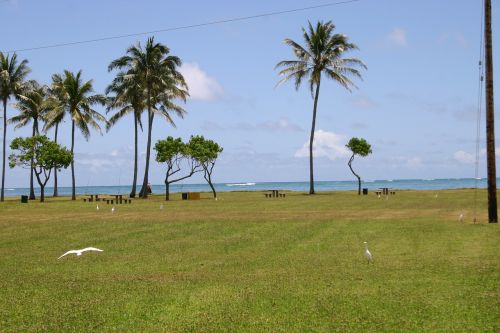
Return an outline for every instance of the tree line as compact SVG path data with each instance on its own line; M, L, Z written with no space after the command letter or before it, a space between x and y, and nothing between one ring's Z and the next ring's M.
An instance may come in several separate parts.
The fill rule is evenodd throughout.
M187 113L177 102L185 102L189 94L187 84L178 69L181 64L180 58L171 55L168 47L155 41L151 36L143 48L140 43L128 48L125 55L111 62L107 71L118 71L112 82L106 89L106 96L92 93L92 81L84 81L81 77L81 71L76 74L68 71L53 76L51 87L41 87L34 83L24 82L29 70L26 59L18 64L16 53L10 58L0 52L0 95L4 108L3 156L1 201L4 197L6 124L6 109L9 98L13 97L21 101L19 105L22 114L9 120L21 127L33 120L33 135L38 134L38 121L42 118L45 122L43 132L55 126L54 142L57 142L58 126L67 113L72 119L71 153L74 153L74 134L77 127L87 140L92 128L100 131L103 123L108 130L124 116L130 113L134 118L134 134L135 142L133 183L130 196L136 197L138 143L138 130L144 128L140 116L147 110L147 134L146 165L139 196L147 197L148 181L151 147L151 135L154 118L159 116L174 127L173 113L181 118ZM276 66L282 78L278 84L294 80L295 88L299 89L303 82L307 81L313 101L312 120L309 142L309 174L310 185L309 194L314 194L313 147L319 96L322 78L329 78L349 91L356 87L352 78L362 79L361 70L368 68L360 59L344 56L349 52L359 49L345 34L334 33L335 25L330 21L326 22L318 21L315 26L309 22L308 27L302 29L304 46L288 38L283 41L292 48L295 59L280 61ZM198 159L195 164L191 143L198 137L194 137L187 143L170 138L157 145L157 160L167 164L166 184L168 197L168 185L174 182L171 177L177 175L181 159L189 164L189 171L182 178L202 170L215 195L215 190L211 181L212 164L204 164ZM361 180L351 167L355 155L366 156L371 153L371 147L364 139L352 138L346 146L353 154L348 163L349 168L358 180L358 192L360 192ZM108 120L92 108L96 105L106 105L107 112L116 111ZM26 86L37 92L23 112L20 104L27 98ZM212 147L204 152L216 152L215 157L223 150L205 139L206 147ZM71 161L73 198L75 199L74 161ZM57 196L57 170L54 171L54 196ZM34 197L32 171L30 183L30 196Z
M3 103L3 122L2 179L0 200L4 202L7 124L14 124L17 128L32 124L32 140L12 140L11 148L17 152L10 156L10 167L21 166L30 168L30 199L35 199L33 179L36 177L41 187L45 187L51 172L46 169L50 166L54 175L54 196L58 196L57 174L60 168L71 166L72 190L72 200L76 200L76 186L74 162L75 134L77 129L87 141L92 129L102 133L103 126L108 132L122 117L131 114L134 118L134 165L132 187L129 197L137 197L138 130L142 127L141 115L147 111L147 139L145 169L141 187L138 197L147 198L153 122L155 117L163 118L167 123L175 127L173 113L182 119L186 112L178 103L186 101L189 94L187 85L183 76L178 70L182 63L179 57L170 54L170 49L165 45L158 43L151 36L143 46L139 43L128 48L125 55L111 62L107 71L117 71L116 75L105 91L106 95L94 93L92 80L83 80L82 71L76 73L66 70L61 74L53 74L51 85L42 85L33 80L26 80L30 70L27 59L20 61L15 53L11 56L0 52L0 98ZM192 144L191 156L198 169L202 170L216 198L215 190L211 181L211 176L216 159L222 151L218 144L201 136L196 136L191 138ZM67 115L71 120L71 145L67 155L57 143L59 126ZM14 106L20 113L8 120L7 116L7 105L10 99L16 99ZM54 145L49 144L45 136L41 136L40 132L46 133L54 127ZM106 113L113 112L109 119L94 109L98 105L106 107ZM48 162L50 154L53 158Z

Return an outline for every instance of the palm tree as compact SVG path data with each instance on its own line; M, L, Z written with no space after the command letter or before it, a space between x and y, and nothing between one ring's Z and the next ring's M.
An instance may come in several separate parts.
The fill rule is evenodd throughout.
M39 122L43 120L47 113L51 109L51 105L47 98L48 94L48 87L44 85L40 86L36 81L29 81L23 95L19 97L19 102L14 105L21 112L9 120L9 123L16 124L15 129L28 125L32 120L32 137L39 135ZM35 200L34 185L34 171L32 167L30 178L30 200Z
M58 137L58 131L59 125L63 120L65 116L66 112L65 113L64 103L60 103L64 98L64 93L59 89L49 88L49 95L48 100L51 105L51 109L46 118L51 118L46 120L45 125L42 131L46 132L54 126L54 142L57 143ZM53 197L58 197L58 171L59 171L56 167L54 170L54 184ZM63 95L58 95L58 93Z
M124 78L138 83L144 90L145 102L148 113L148 134L146 154L146 161L144 177L142 187L140 191L139 196L147 199L148 177L151 147L151 138L154 115L159 114L165 118L170 124L175 125L168 111L174 111L178 116L182 117L185 112L182 108L173 102L174 99L180 99L185 101L188 95L187 88L184 78L177 69L181 65L181 61L178 57L169 55L170 51L168 47L160 43L154 43L154 37L150 37L143 49L140 43L127 49L126 55L113 61L108 67L109 70L118 69L124 69Z
M55 73L52 77L53 82L52 87L55 96L58 100L59 106L47 116L48 127L54 126L61 118L61 109L71 117L72 128L71 135L71 153L74 154L74 145L75 129L77 126L87 141L90 134L89 126L101 132L98 122L103 122L107 124L105 117L91 107L96 104L104 105L107 101L104 95L91 95L93 90L92 85L92 80L84 82L81 77L81 71L75 74L65 69L63 76ZM71 163L72 179L72 200L76 200L74 164L74 159Z
M309 143L310 185L309 194L314 194L313 157L313 147L317 109L322 74L333 80L351 92L351 87L356 87L349 77L356 77L361 79L361 75L358 68L366 68L366 66L361 60L354 58L343 58L344 53L349 51L358 49L356 45L348 42L347 36L340 34L332 34L336 26L330 21L324 23L319 20L315 29L309 21L308 30L302 28L305 47L288 38L283 41L291 47L298 60L288 60L279 62L275 68L283 68L279 73L283 78L277 85L290 80L294 80L297 91L303 80L307 79L310 87L311 95L314 99L312 123Z
M18 65L17 56L15 53L11 57L0 52L0 98L3 103L3 149L2 172L2 180L0 196L0 201L4 201L5 176L6 148L7 115L7 102L12 97L18 98L21 94L26 76L30 73L30 69L27 65L28 61L23 59Z
M113 80L113 81L106 89L106 94L113 93L116 95L110 98L108 106L108 112L112 109L118 109L116 113L108 120L107 130L108 130L127 114L132 113L134 117L134 164L132 188L129 196L133 199L136 195L137 172L138 164L138 127L142 128L141 115L146 107L144 92L139 82L137 82L130 80L126 80L126 73L120 72Z

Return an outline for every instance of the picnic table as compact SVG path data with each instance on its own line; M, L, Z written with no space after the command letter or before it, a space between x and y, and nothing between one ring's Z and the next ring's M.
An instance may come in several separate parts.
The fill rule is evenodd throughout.
M386 187L384 188L379 188L379 190L375 191L375 193L377 196L384 195L395 195L396 193L395 189L391 189Z
M102 199L100 199L98 194L91 194L87 197L89 198L84 198L84 202L86 202L88 200L89 202L93 202L94 201L94 197L95 197L95 201L99 201Z
M285 197L285 193L279 193L279 190L269 190L269 193L264 193L264 194L266 198L270 198Z

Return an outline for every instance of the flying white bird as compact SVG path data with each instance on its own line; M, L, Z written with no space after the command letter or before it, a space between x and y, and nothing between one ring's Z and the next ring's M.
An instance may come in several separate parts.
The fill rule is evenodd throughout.
M464 216L463 214L460 214L459 218L459 222L463 222Z
M367 242L365 240L364 244L365 246L365 250L364 254L368 262L372 262L373 260L373 258L371 252L369 251Z
M112 206L111 213L114 213L115 211L115 207L113 207Z
M70 250L65 253L58 258L59 259L69 254L76 254L77 256L81 256L83 252L90 251L104 252L103 251L103 250L96 248L92 247L88 247L83 249L77 250Z
M99 210L99 206L97 204L96 209L98 212Z

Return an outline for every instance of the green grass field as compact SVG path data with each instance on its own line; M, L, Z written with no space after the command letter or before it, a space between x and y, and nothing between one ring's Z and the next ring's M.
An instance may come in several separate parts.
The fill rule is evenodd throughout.
M130 205L116 205L115 214L102 201L98 212L95 203L72 202L67 198L21 204L17 198L0 205L0 332L355 332L500 332L500 292L499 225L486 224L486 192L480 190L478 206L480 223L472 224L474 201L473 190L448 190L438 191L401 191L385 200L372 195L359 197L353 192L334 192L310 196L299 193L288 193L286 198L265 198L261 192L220 193L218 201L211 200L206 192L199 201L181 201L178 193L166 204L161 196L135 201ZM101 248L104 252L57 258L65 251L90 246ZM375 260L369 265L363 255L363 241L367 241ZM460 214L465 214L464 222L457 221Z

